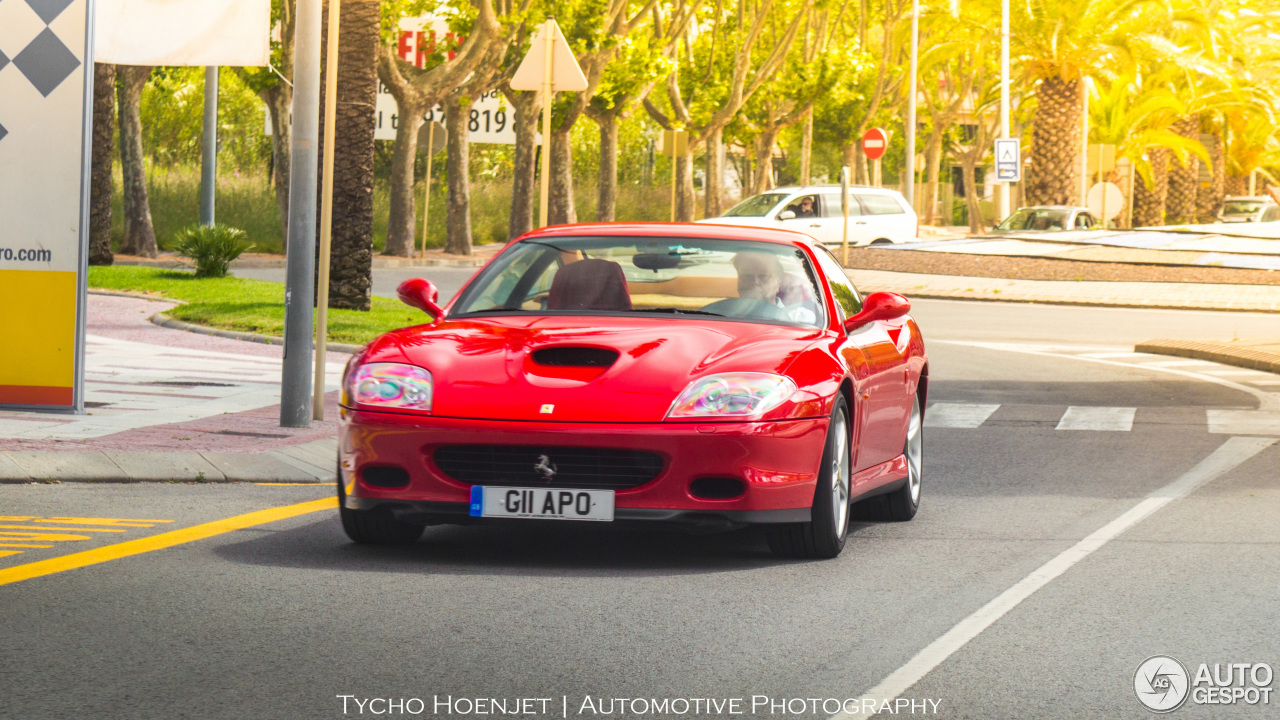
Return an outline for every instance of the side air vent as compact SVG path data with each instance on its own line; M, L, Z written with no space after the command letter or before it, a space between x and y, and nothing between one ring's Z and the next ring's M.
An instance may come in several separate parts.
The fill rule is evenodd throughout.
M609 367L618 359L619 355L617 351L601 348L574 346L547 347L532 352L532 358L535 363L546 366L588 367Z

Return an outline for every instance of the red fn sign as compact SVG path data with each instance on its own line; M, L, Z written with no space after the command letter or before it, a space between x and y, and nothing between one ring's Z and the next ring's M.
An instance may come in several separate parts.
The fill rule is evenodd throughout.
M862 148L865 155L872 160L878 160L883 156L887 148L887 133L883 130L879 128L872 128L867 131L862 138Z

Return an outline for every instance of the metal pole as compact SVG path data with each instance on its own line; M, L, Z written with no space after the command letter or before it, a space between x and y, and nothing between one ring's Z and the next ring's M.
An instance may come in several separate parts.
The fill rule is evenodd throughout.
M1080 159L1079 206L1087 206L1088 174L1087 154L1088 150L1089 118L1089 101L1088 78L1082 76L1080 82L1080 102L1082 109Z
M312 332L315 260L317 152L319 115L319 67L321 24L321 0L298 0L295 24L295 53L291 151L289 216L287 234L288 247L285 298L285 338L281 393L281 427L306 427L310 426Z
M1252 196L1256 195L1256 184L1257 170L1255 169L1250 172L1249 181L1249 195Z
M918 22L919 0L913 0L912 6L908 108L906 135L905 200L917 211L914 194L915 176L915 155L918 55Z
M849 195L850 181L850 167L844 166L841 170L842 211L843 217L842 244L842 264L847 267L849 246L848 241L849 217L849 211L850 199Z
M1010 41L1009 20L1010 11L1009 0L1002 0L1001 39L1001 85L1000 108L1000 138L1005 139L1009 138L1010 126L1009 65L1009 45ZM1010 190L1008 181L997 181L996 213L997 217L996 222L1002 221L1010 212L1009 202L1010 198Z
M207 66L205 73L204 106L202 148L202 161L199 217L201 225L212 226L215 222L215 198L217 155L218 74L218 66Z
M432 166L434 147L434 121L429 121L428 126L428 139L427 160L425 176L424 205L423 214L422 248L419 256L425 257L425 249L429 216L429 198Z
M325 78L324 134L323 141L324 152L322 179L319 267L313 384L312 419L324 420L325 365L327 357L327 318L331 255L331 239L333 204L333 177L335 146L336 103L341 0L329 0Z
M544 38L545 58L544 69L542 121L541 183L540 227L548 226L549 210L549 188L551 132L550 128L553 88L554 19L549 17L544 25Z

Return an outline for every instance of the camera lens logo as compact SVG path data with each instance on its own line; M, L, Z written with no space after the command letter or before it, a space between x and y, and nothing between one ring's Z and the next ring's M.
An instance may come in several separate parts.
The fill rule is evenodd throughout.
M1189 687L1189 675L1182 663L1172 657L1160 655L1148 658L1140 664L1134 676L1134 690L1138 699L1147 709L1157 713L1166 713L1178 709L1187 699Z

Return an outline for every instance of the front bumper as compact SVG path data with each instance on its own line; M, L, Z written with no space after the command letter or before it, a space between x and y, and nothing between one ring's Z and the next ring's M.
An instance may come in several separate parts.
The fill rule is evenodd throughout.
M387 505L403 520L428 523L470 523L479 520L468 516L471 485L451 478L438 467L433 458L436 448L452 445L566 446L642 450L659 454L664 466L655 479L637 487L615 491L615 519L703 524L807 522L826 437L827 418L816 418L771 422L601 424L475 420L341 409L339 467L346 508L363 510ZM690 493L690 483L700 478L735 478L743 482L743 494L730 499L703 499ZM363 480L365 467L402 467L408 474L408 485L398 488L376 487Z

